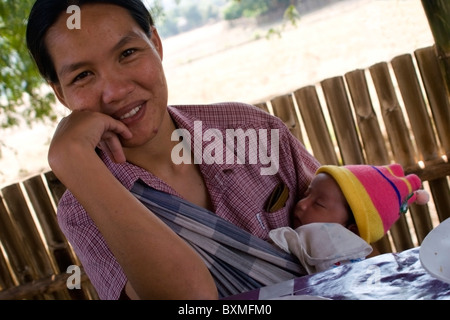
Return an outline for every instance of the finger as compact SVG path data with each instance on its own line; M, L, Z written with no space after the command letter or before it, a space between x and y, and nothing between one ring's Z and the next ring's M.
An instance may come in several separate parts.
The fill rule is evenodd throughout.
M108 155L109 158L113 159L113 156L109 149L107 144L105 142L101 141L100 141L97 147Z
M126 161L126 159L122 146L118 137L115 133L109 132L108 132L103 135L101 143L102 149L102 150L106 152L114 162L118 163L122 163Z
M104 131L108 132L109 131L113 132L118 135L125 139L129 139L132 137L132 133L131 132L127 126L121 122L117 120L114 120L108 124L110 126Z

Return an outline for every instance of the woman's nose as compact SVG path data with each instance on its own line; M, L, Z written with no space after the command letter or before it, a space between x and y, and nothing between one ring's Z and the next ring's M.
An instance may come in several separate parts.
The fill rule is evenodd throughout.
M106 104L110 104L119 101L123 100L129 94L133 91L135 86L133 82L118 72L111 72L103 76L103 81L102 92L103 102Z

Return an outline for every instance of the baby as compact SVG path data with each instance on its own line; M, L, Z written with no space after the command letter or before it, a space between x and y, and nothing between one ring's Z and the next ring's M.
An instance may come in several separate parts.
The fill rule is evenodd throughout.
M402 167L398 164L383 166L357 165L337 166L323 166L318 169L303 199L298 202L292 214L292 228L288 227L272 230L269 235L272 241L284 250L297 256L310 274L338 265L362 260L373 251L370 244L382 238L390 228L407 209L411 203L426 204L430 198L426 190L420 190L421 182L418 176L412 174L405 176Z

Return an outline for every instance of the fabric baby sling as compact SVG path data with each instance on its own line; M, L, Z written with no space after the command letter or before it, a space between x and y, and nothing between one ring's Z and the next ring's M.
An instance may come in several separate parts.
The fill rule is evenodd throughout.
M204 208L195 205L175 196L156 190L137 180L131 190L132 194L172 229L176 233L194 248L202 258L210 271L217 285L219 297L222 298L294 278L306 274L305 270L294 257L275 246L245 231Z

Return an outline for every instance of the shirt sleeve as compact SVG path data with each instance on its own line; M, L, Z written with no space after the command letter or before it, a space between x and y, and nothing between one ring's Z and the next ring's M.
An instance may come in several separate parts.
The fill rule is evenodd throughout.
M100 232L81 205L68 190L66 191L58 205L57 215L59 226L73 248L92 284L95 288L100 299L105 300L118 300L125 286L127 279L122 269L113 255Z

